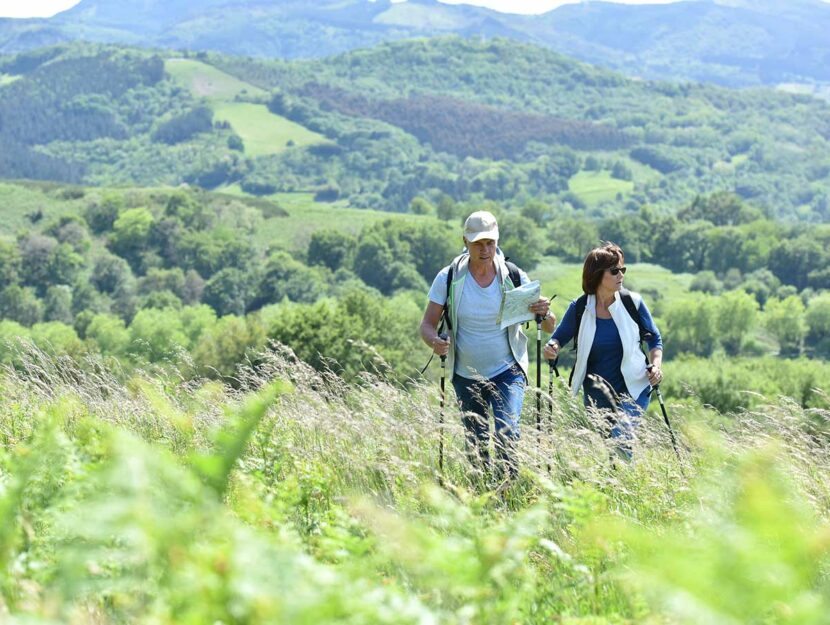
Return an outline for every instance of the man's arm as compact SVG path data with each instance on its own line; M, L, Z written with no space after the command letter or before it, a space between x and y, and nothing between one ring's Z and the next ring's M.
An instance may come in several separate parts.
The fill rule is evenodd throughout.
M427 305L420 327L420 334L423 341L432 349L434 353L440 356L444 356L448 353L450 345L449 337L445 339L440 338L437 331L444 310L444 306L431 301Z

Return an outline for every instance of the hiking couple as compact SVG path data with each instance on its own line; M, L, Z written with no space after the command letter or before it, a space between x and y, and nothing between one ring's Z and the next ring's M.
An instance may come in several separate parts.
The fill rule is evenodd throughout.
M513 477L518 469L515 448L520 432L519 423L528 371L527 339L519 323L500 330L498 320L504 292L530 282L526 273L508 261L498 247L499 231L496 219L489 211L473 212L464 223L463 238L466 250L438 273L430 289L428 302L420 328L421 337L436 355L447 357L447 366L461 411L469 453L474 464L487 474L490 470L488 406L493 411L495 424L495 447L499 471ZM584 263L582 280L583 296L571 303L558 327L550 309L550 299L542 297L528 307L541 323L541 329L552 337L543 350L545 359L555 360L562 346L576 338L576 360L571 379L571 390L575 396L582 386L586 405L609 409L610 431L620 453L629 458L636 424L648 405L651 387L661 382L662 345L660 335L641 296L621 289L625 272L623 251L611 242L589 251ZM649 369L640 349L641 328L648 330ZM438 332L443 318L449 334L444 339Z

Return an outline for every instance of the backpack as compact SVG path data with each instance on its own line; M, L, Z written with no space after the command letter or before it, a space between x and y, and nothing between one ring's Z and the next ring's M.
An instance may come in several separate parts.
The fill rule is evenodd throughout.
M653 333L644 326L638 309L630 292L623 287L619 292L621 301L632 320L637 324L639 331L640 343L646 342L653 337ZM573 351L577 350L577 344L581 321L587 302L587 294L584 294L575 301L575 331L573 341ZM569 382L569 386L572 382L575 366L571 371Z
M446 291L446 302L442 316L442 325L445 325L451 332L452 328L449 312L449 302L450 288L452 281L454 266L455 265L451 264L448 271ZM518 266L510 261L509 258L505 258L505 262L508 269L508 274L514 288L518 288L521 284L521 279L520 270Z

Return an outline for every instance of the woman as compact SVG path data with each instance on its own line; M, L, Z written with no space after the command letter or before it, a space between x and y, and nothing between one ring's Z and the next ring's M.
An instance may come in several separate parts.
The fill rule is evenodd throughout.
M583 297L571 303L544 350L545 359L554 360L563 346L576 337L576 359L571 381L572 394L576 395L581 385L586 406L612 410L616 414L611 419L610 437L619 439L618 449L623 456L630 458L634 429L649 403L651 387L662 381L662 341L648 308L637 293L629 293L639 317L639 324L626 307L621 297L625 271L623 250L618 246L610 242L590 251L585 258L582 277ZM651 367L647 367L647 361L640 348L640 326L649 333L647 340ZM585 305L580 320L578 311Z

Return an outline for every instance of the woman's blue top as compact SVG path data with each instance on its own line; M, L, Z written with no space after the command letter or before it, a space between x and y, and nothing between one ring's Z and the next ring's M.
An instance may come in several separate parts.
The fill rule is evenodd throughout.
M600 407L608 407L609 403L606 394L591 380L591 376L597 376L606 380L618 395L623 394L629 395L621 369L623 354L623 348L618 329L612 319L597 318L596 331L588 357L586 377L583 386L586 401L591 400ZM562 348L573 339L576 332L576 302L572 301L551 338L557 340ZM648 349L662 348L661 336L645 303L641 301L638 311L644 327L652 333L652 338L647 341Z

